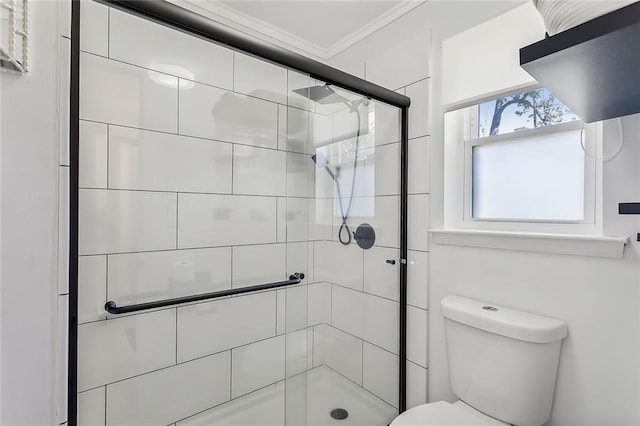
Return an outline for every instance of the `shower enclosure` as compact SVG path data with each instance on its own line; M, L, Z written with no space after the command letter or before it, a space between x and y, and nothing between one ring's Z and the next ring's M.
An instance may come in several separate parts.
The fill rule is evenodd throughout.
M405 407L406 301L406 195L407 98L301 56L239 36L202 17L166 2L88 1L73 2L72 63L72 205L70 289L69 425L98 425L386 425Z

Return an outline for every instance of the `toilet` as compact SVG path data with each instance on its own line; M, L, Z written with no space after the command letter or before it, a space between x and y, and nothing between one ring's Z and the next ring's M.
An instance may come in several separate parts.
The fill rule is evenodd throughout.
M394 419L390 426L455 425L498 425L539 426L545 424L550 418L562 341L567 335L567 326L565 322L555 319L507 308L476 300L450 294L441 301L441 312L444 318L450 386L458 400L454 404L442 401L421 405L407 410Z

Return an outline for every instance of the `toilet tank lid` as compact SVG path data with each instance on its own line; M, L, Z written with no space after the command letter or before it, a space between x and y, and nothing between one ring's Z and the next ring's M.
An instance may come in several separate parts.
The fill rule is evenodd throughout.
M567 336L567 324L563 321L530 313L504 307L464 297L454 295L450 295L441 300L441 312L444 317L457 322L492 333L519 340L535 343L548 343L560 340Z

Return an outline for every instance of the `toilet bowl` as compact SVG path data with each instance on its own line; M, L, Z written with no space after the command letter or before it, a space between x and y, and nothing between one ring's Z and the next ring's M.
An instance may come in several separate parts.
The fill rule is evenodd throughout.
M420 405L403 412L389 426L493 425L541 426L550 419L562 341L567 335L567 325L563 321L450 294L441 301L441 312L444 318L449 380L453 392L459 400L452 404L443 401Z
M432 403L419 405L404 412L393 421L389 426L420 426L427 425L431 426L448 425L464 426L481 425L508 426L509 424L496 419L480 412L469 406L462 401L458 401L452 404L444 401L441 401Z

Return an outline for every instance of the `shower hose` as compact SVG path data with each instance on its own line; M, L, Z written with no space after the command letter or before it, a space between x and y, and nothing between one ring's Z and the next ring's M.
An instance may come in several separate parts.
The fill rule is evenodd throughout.
M353 200L355 186L357 165L358 157L361 120L359 109L359 104L353 103L355 104L349 106L351 111L356 113L357 121L357 129L355 143L352 178L351 188L348 205L345 212L343 204L340 184L338 179L335 180L338 198L338 201L341 214L342 222L339 229L338 236L340 243L344 245L349 245L352 240L352 235L347 223ZM346 231L346 239L343 239L343 235Z

